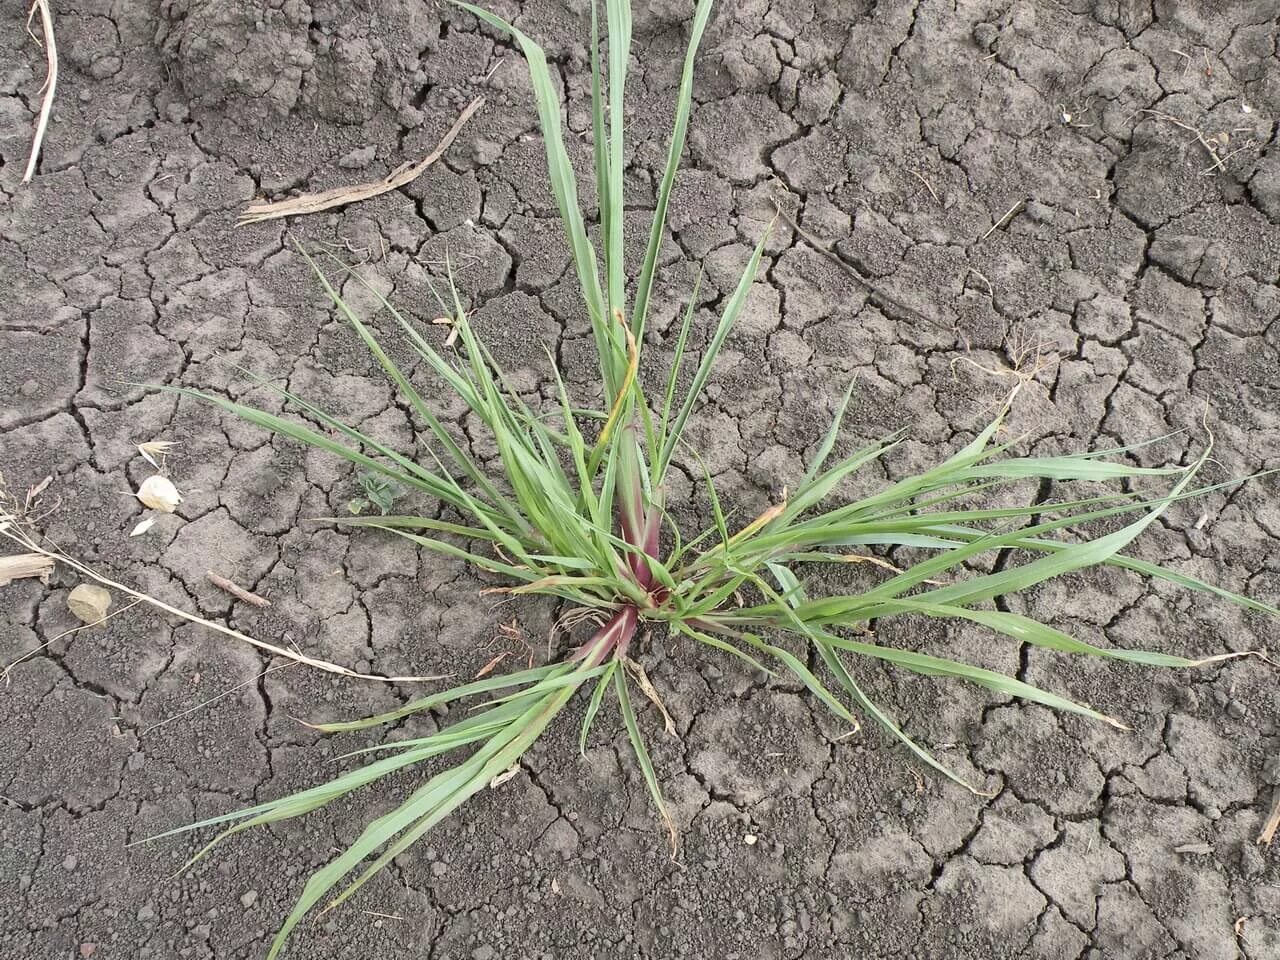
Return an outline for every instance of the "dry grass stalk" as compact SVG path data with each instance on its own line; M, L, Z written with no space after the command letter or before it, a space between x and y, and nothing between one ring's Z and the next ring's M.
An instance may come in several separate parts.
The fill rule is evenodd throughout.
M253 677L234 686L200 703L177 714L165 718L139 731L138 737L144 736L161 726L176 720L181 719L234 693L249 686L253 685L271 673L298 665L296 660L287 663L275 665L264 670Z
M47 75L42 89L44 94L40 111L25 172L21 182L29 183L33 178L41 150L43 141L50 117L57 84L58 72L58 58L53 28L52 14L49 8L47 0L33 0L29 12L27 23L28 33L32 35L30 26L37 12L40 14L47 60Z
M98 583L146 603L164 612L249 644L274 655L302 663L320 670L355 679L374 680L384 682L419 682L443 679L443 676L412 676L392 677L358 672L326 660L310 657L295 650L290 650L255 638L236 630L190 613L104 576L64 553L46 549L37 543L33 534L22 527L14 515L0 513L0 534L21 545L27 550L63 564Z
M1200 176L1207 176L1219 171L1227 172L1225 161L1257 145L1256 140L1251 139L1239 147L1224 155L1220 152L1230 140L1225 131L1209 137L1199 128L1183 121L1173 115L1156 110L1143 108L1138 111L1154 118L1171 124L1194 134L1194 140L1200 144L1208 155L1211 161L1209 166L1200 171Z
M941 201L933 186L920 174L915 171L907 171L913 176L922 183L932 197L935 203L941 206Z
M986 239L1002 225L1014 215L1014 213L1026 203L1026 199L1020 199L1000 218L994 222L990 228L984 233L979 242Z
M137 606L142 600L135 600L120 609L107 613L95 622L85 623L62 632L36 647L26 652L8 664L0 674L0 681L7 685L10 681L10 675L14 668L23 662L37 655L59 641L77 632L99 626Z
M312 194L305 194L275 203L265 202L249 204L240 215L236 225L241 226L285 217L312 214L379 196L412 182L441 157L473 114L485 103L483 97L477 97L466 107L432 152L416 164L403 164L381 180L340 187Z

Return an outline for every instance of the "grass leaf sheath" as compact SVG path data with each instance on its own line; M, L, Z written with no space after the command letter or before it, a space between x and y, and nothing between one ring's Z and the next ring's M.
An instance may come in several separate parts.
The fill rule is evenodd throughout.
M519 46L528 65L555 199L599 358L603 409L582 407L551 360L546 376L558 392L546 409L533 409L509 388L509 380L470 325L451 275L438 303L451 313L449 347L371 290L376 304L437 383L413 385L374 331L344 301L333 275L365 281L333 257L304 255L324 290L426 429L419 458L411 459L299 397L282 392L284 403L310 417L313 425L211 395L187 391L267 430L343 458L358 468L375 515L330 518L463 560L506 580L505 593L550 595L565 603L569 621L596 625L558 660L509 674L487 675L373 717L317 726L332 734L381 726L445 703L466 702L461 718L432 735L360 749L354 768L297 793L170 831L222 828L193 860L233 833L303 815L390 775L446 756L395 809L371 821L356 840L310 878L270 947L274 959L304 916L339 905L381 868L479 791L499 782L581 689L590 694L579 742L584 752L593 723L612 702L674 849L678 839L634 704L658 697L626 669L632 645L651 628L683 638L679 656L710 650L736 655L749 669L792 674L850 732L868 717L933 769L979 793L912 737L857 684L858 664L868 659L918 674L959 680L1119 726L1121 721L1053 692L975 665L876 642L876 622L895 616L974 623L1006 641L1069 655L1108 657L1144 667L1186 668L1205 663L1169 653L1106 647L993 605L996 599L1072 571L1108 564L1273 614L1275 608L1155 564L1126 557L1123 552L1172 502L1207 491L1192 484L1209 451L1185 467L1139 468L1124 458L1131 448L1041 458L1007 455L1013 444L998 439L1009 403L971 442L932 468L898 480L858 500L840 499L846 480L896 449L901 434L872 441L836 460L841 423L857 384L847 385L804 476L787 498L749 520L723 503L712 478L684 438L717 359L751 291L767 242L762 234L704 347L685 392L679 374L694 321L693 301L674 308L683 318L661 396L647 397L640 375L668 204L689 123L694 62L712 0L699 0L690 23L669 148L641 263L624 263L624 89L632 28L627 0L604 3L607 60L601 64L600 13L591 5L591 97L594 185L600 200L600 253L589 236L561 127L562 106L541 48L517 28L469 3L456 4ZM700 483L714 518L705 531L680 531L665 510L664 478L677 459ZM442 388L456 395L497 453L492 470L472 456L469 439L437 416L427 398ZM876 584L858 593L823 593L813 573L853 562L876 574ZM1096 485L1088 497L1011 506L1017 492L1060 481ZM389 515L400 494L440 505L439 516ZM966 563L1003 554L1016 559L974 575ZM1091 538L1088 523L1126 517L1127 524ZM1132 486L1162 483L1167 492L1139 495ZM797 644L812 647L814 660L795 655Z

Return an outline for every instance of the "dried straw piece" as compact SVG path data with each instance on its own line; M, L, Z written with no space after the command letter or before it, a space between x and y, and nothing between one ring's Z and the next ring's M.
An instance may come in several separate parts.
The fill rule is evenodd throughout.
M4 586L17 579L38 578L46 583L55 563L49 558L37 553L25 553L15 555L0 557L0 586Z
M1280 786L1276 790L1271 812L1262 829L1257 840L1258 843L1269 847L1273 841L1277 831L1280 827Z
M291 216L312 214L351 203L369 199L398 188L414 180L441 157L469 119L484 103L484 98L478 97L466 107L432 152L416 164L403 164L381 180L336 188L312 194L305 194L275 203L263 202L250 204L242 212L237 222L238 226Z
M30 25L37 12L40 13L47 60L47 76L43 87L44 95L34 135L27 165L21 182L25 184L30 182L34 175L46 130L49 122L57 84L58 72L58 58L53 28L52 14L46 0L32 0L27 21L27 29L30 34Z
M644 695L649 699L658 710L663 719L664 729L667 734L673 737L677 736L677 730L673 719L663 703L643 667L639 662L627 657L625 661L626 667L630 669Z
M141 456L157 469L161 469L161 463L171 448L178 445L178 441L153 440L138 444L137 448Z

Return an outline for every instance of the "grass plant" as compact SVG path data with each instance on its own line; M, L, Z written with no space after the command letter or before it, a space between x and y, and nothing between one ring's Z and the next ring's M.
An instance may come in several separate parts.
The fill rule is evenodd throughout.
M638 377L672 183L685 145L695 56L711 11L711 0L699 0L690 26L671 136L643 259L634 275L624 261L624 91L632 28L627 0L607 0L607 60L603 64L595 3L589 37L595 186L600 205L599 252L588 233L561 127L561 104L541 48L512 25L468 3L457 4L520 47L530 71L554 194L598 355L604 401L597 410L581 408L548 354L559 403L537 410L517 395L493 355L472 329L452 277L435 293L457 346L436 345L438 327L417 325L370 288L384 314L439 382L463 401L496 449L500 470L486 470L338 292L342 263L308 261L334 305L385 371L424 429L413 459L282 389L285 404L307 415L307 423L208 394L196 394L262 428L344 458L370 479L442 503L441 518L399 515L335 518L335 522L390 533L503 578L509 594L554 596L599 627L557 662L479 679L416 699L380 716L317 726L330 733L367 729L461 700L473 704L457 721L428 736L385 743L360 752L360 764L318 786L174 830L223 829L193 860L230 835L307 813L391 774L448 754L457 762L425 779L396 808L370 822L355 842L310 877L269 949L273 959L308 912L339 906L386 864L512 767L576 694L588 696L580 744L608 700L615 704L657 811L677 843L633 703L650 690L629 655L643 624L741 658L753 670L790 672L850 730L868 715L932 769L977 791L911 738L857 683L858 660L869 657L918 674L976 683L1002 694L1119 725L1092 707L988 668L878 643L869 628L883 618L909 616L972 622L1012 641L1066 654L1110 658L1148 667L1191 667L1203 662L1163 653L1096 645L993 602L1054 577L1097 565L1116 566L1272 613L1272 608L1122 552L1174 501L1213 488L1192 486L1208 450L1187 466L1135 467L1124 448L1047 457L1014 456L998 416L970 442L934 466L851 502L838 497L845 480L891 453L904 439L896 433L835 457L850 386L800 480L786 498L745 524L731 522L711 479L699 466L715 523L687 537L664 508L664 484L674 461L701 463L682 442L714 364L747 300L766 244L762 235L695 363L689 346L694 315L692 298L674 341L674 355L661 395L647 396ZM883 562L880 583L858 594L813 594L811 568L863 559L876 547L906 547L917 560L900 569ZM1102 485L1096 496L1018 506L981 506L1013 484L1076 480ZM1004 552L1018 559L984 573L978 561ZM1168 484L1159 495L1143 496L1128 488L1154 481ZM1087 537L1084 527L1107 519L1109 532ZM680 389L685 365L693 369L688 389Z

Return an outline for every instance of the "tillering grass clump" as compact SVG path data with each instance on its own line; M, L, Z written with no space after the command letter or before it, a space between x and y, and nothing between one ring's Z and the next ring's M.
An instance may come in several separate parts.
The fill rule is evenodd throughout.
M384 865L515 764L580 689L591 692L580 742L608 696L616 700L643 777L676 843L632 704L632 687L651 693L627 653L643 622L740 657L754 668L789 670L840 719L856 729L855 709L871 716L926 764L963 783L870 701L856 682L850 656L875 658L920 674L959 678L1010 695L1119 725L1091 708L998 672L874 642L865 629L879 619L903 614L973 621L1014 640L1066 653L1110 657L1150 666L1185 667L1204 662L1158 653L1094 646L1026 616L994 608L993 600L1069 571L1107 563L1273 612L1269 607L1121 553L1173 500L1199 492L1188 487L1208 452L1189 467L1141 468L1109 457L1127 449L1038 458L1006 457L1010 444L996 441L1000 417L940 465L851 503L832 497L845 478L897 447L901 434L876 441L830 463L848 393L800 482L789 496L740 528L731 529L708 474L705 485L716 522L695 536L684 536L664 509L664 481L715 361L749 293L766 241L761 237L699 360L686 393L677 390L694 308L687 305L663 395L647 397L637 376L668 200L687 130L694 57L709 16L711 0L698 2L680 84L674 126L643 262L631 283L623 261L623 95L630 43L630 14L626 0L607 0L608 64L602 71L594 3L591 43L594 167L603 251L600 259L588 236L561 130L561 107L541 49L516 28L470 4L458 4L520 45L531 72L550 176L598 353L607 409L580 410L550 359L559 392L558 410L533 410L520 399L469 324L453 282L439 308L450 317L458 349L436 348L410 320L382 301L411 347L467 406L495 443L502 472L490 476L471 457L312 260L324 289L385 370L428 431L418 463L289 393L283 395L329 432L216 397L198 394L257 425L344 457L387 486L428 495L446 506L445 519L394 515L345 518L342 522L388 531L507 579L510 593L556 596L601 626L561 662L481 679L423 697L381 716L318 727L328 733L368 728L464 698L486 698L463 718L433 735L374 746L379 758L317 787L179 829L226 825L219 837L304 814L389 774L450 752L458 763L426 780L394 810L372 821L350 847L311 877L270 947L276 958L297 922L324 898L339 905ZM1123 491L1065 502L987 509L973 507L973 495L1024 480L1119 481L1139 477L1175 477L1167 494L1148 500ZM873 545L920 548L922 559L861 594L810 597L803 584L806 565L846 562ZM1054 536L1086 521L1134 513L1129 525L1094 539ZM1014 550L1028 559L986 574L966 576L966 560ZM776 642L781 636L813 646L825 676Z

